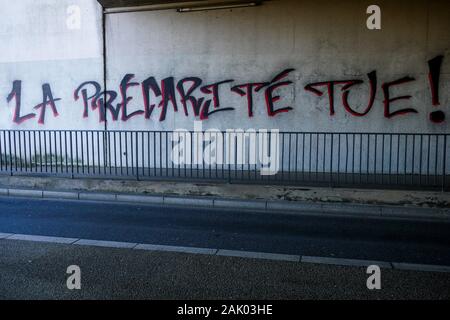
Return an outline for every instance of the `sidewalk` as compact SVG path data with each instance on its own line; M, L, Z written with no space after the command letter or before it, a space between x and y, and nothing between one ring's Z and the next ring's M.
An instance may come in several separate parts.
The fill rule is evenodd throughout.
M78 179L43 177L0 176L0 195L46 198L56 198L78 200L114 201L139 203L243 209L274 212L295 213L313 212L327 214L357 215L362 217L371 216L398 217L409 218L450 219L450 193L435 191L387 190L327 188L288 186L249 185L215 183L200 183L91 179Z

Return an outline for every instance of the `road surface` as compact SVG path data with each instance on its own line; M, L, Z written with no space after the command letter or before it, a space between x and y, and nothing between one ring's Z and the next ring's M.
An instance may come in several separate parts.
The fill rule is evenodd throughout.
M371 291L366 288L367 268L217 256L70 245L24 241L0 240L0 298L51 298L100 298L237 299L288 299L341 298L376 299L381 298L450 299L450 273L426 272L382 269L382 290ZM371 260L419 264L450 265L450 224L438 221L417 221L401 219L362 218L317 215L313 214L296 215L212 209L77 201L12 198L1 197L0 202L0 233L35 235L189 247L210 248L292 255ZM75 292L66 288L66 268L70 265L79 265L83 273L83 289Z

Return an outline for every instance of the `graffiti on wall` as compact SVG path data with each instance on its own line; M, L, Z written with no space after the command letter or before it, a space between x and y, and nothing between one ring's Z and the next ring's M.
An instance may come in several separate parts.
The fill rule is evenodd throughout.
M181 111L187 117L192 116L201 120L206 120L217 114L234 111L236 107L228 106L222 101L228 101L224 94L232 94L242 98L247 110L247 116L251 119L254 115L256 95L263 98L265 111L270 118L293 110L281 95L280 89L284 87L290 88L294 83L290 78L295 69L290 68L282 71L269 80L237 84L231 79L205 84L201 78L192 76L176 81L174 77L168 77L159 81L153 76L141 82L134 81L135 74L126 74L120 82L118 91L110 90L103 90L101 84L95 81L82 82L74 91L73 100L82 104L82 116L88 119L93 111L97 112L99 123L108 120L125 122L135 117L143 117L147 119L157 119L161 122L166 120L169 110L176 112ZM354 87L364 83L364 79L352 79L320 81L306 84L304 88L306 92L311 93L319 97L328 96L329 115L334 117L336 110L336 97L338 88L344 110L351 115L357 117L364 117L373 109L375 98L379 89L377 71L375 70L367 74L369 89L367 106L359 106L351 105L349 97ZM40 124L44 125L48 113L47 109L52 112L53 117L59 117L58 105L62 99L55 96L49 83L42 84L42 99L33 108L33 112L23 112L22 107L22 80L14 80L12 89L5 100L14 106L13 122L18 125L34 119ZM417 80L409 75L380 84L383 100L384 117L390 119L400 116L420 113L415 107L395 108L396 101L412 99L411 95L393 96L391 89ZM436 108L440 107L439 86L443 56L440 55L428 61L429 74L428 81L431 93L432 105ZM143 104L139 110L130 112L130 104L135 97L130 93L130 88L140 88ZM429 121L437 124L445 121L445 113L441 110L437 109L429 114Z
M305 86L305 90L309 91L320 97L326 92L329 99L329 108L330 116L335 115L335 88L341 85L341 94L342 104L347 112L354 116L361 117L365 116L372 110L377 92L377 72L373 71L367 74L369 82L369 96L367 106L360 111L359 108L352 107L349 102L349 97L352 87L364 83L363 79L340 80L326 81L311 83ZM384 98L383 103L384 113L384 117L389 119L396 116L419 113L417 109L410 107L393 111L393 104L399 100L410 100L412 96L408 95L392 97L390 88L417 80L414 77L406 76L389 82L384 82L381 86ZM432 105L436 107L440 105L439 92L439 87L440 73L443 56L438 56L428 61L429 71L429 82L432 100ZM429 118L433 123L442 123L445 119L445 113L441 110L437 110L430 113Z
M75 101L82 100L83 104L83 116L88 117L90 109L99 111L99 120L104 122L109 111L112 121L126 121L136 116L143 116L148 120L155 113L155 109L159 109L159 121L165 121L169 107L176 113L181 107L186 117L192 114L202 120L206 120L215 113L233 111L235 107L223 107L221 100L221 89L223 85L234 83L232 79L222 81L210 84L203 85L203 80L197 77L187 77L175 82L174 77L169 77L158 82L154 77L150 77L140 83L133 81L135 74L126 74L119 85L119 92L113 91L102 91L99 83L92 81L82 83L74 92ZM253 117L253 95L263 91L268 116L274 116L279 113L290 111L292 107L282 107L278 108L274 105L282 98L275 93L278 88L291 85L292 81L285 80L294 69L286 69L270 81L254 83L249 83L232 86L231 91L247 99L248 116ZM129 96L128 88L141 86L144 104L142 109L128 114L128 106L133 97ZM200 91L202 97L197 96ZM154 99L159 101L151 101Z

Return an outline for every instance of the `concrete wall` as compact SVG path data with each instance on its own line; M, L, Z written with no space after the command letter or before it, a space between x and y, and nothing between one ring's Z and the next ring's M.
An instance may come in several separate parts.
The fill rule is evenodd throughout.
M0 0L1 11L0 38L2 45L0 52L0 90L1 104L0 129L100 129L105 127L94 118L84 119L79 103L74 101L73 94L78 85L88 79L103 82L103 58L101 6L94 0L24 0L16 1ZM21 117L35 112L35 117L23 121L19 124L13 122L16 103L14 98L7 103L6 97L12 92L14 81L21 81ZM49 83L54 99L61 98L55 103L58 114L55 118L51 105L47 106L43 125L38 123L42 108L34 111L35 106L43 103L43 91L41 87ZM77 17L81 18L78 25Z
M329 0L307 1L273 0L259 7L228 10L185 13L170 11L143 12L108 15L106 23L107 41L108 89L117 91L124 74L134 74L137 85L152 75L158 82L167 77L174 77L175 84L186 77L198 77L204 85L231 79L235 80L220 87L220 107L203 122L204 128L277 128L284 131L371 132L449 132L449 121L437 124L429 120L429 113L438 109L448 113L450 105L450 3L444 0L378 1L382 11L382 30L369 31L366 26L366 8L373 2L364 0L334 1ZM141 113L125 121L109 122L110 129L144 129L171 130L175 128L192 129L196 117L189 103L186 117L178 92L176 96L178 112L168 102L166 120L160 121L161 109L156 106L149 120ZM284 79L294 83L274 90L274 96L279 95L282 99L275 103L275 109L293 107L290 111L270 116L267 111L263 88L254 98L254 116L249 118L246 98L230 91L233 86L247 83L271 81L278 73L289 68L296 69ZM377 90L373 107L365 116L355 116L345 110L341 101L341 85L337 85L335 91L335 114L331 116L329 99L325 87L318 88L325 93L320 97L304 89L310 83L334 80L363 80L364 84L352 86L348 101L355 111L363 112L369 101L369 82L367 73L377 71ZM417 112L385 118L384 113L382 84L405 77L410 76L416 80L391 88L391 97L411 95L411 100L399 100L391 104L391 111L413 107ZM443 55L440 84L440 107L433 106L428 75L429 71L427 61L439 55ZM128 105L128 113L143 109L141 86L130 86L127 92L133 98ZM197 89L192 95L210 100L212 96ZM162 99L151 94L150 100L157 104ZM235 108L231 111L217 111L218 109Z
M264 128L284 131L449 133L450 79L450 3L444 0L377 1L382 10L382 30L369 31L366 27L366 8L373 2L364 0L335 1L329 0L303 1L279 0L268 1L259 7L214 11L178 13L173 10L112 14L106 16L106 96L110 103L104 104L102 12L96 0L23 0L16 2L0 0L3 15L0 27L0 41L5 44L0 52L0 94L3 98L1 105L0 129L158 130L193 129L195 120L202 120L203 129ZM410 141L398 148L400 169L407 162L404 172L416 172L420 169L404 153L416 147L417 156L425 155L429 146L439 160L430 164L429 170L442 168L443 150L440 143L428 142L419 150L419 141ZM428 60L443 56L439 84L439 106L431 94ZM391 102L390 112L408 109L406 113L389 116L384 109L385 94L381 85L409 76L411 81L392 86L389 98L410 95L411 99L401 99ZM316 83L346 80L334 89L334 113L330 112L330 102L326 86L307 86ZM361 115L369 102L370 90L368 73L376 71L376 92L373 105L367 114ZM56 114L50 102L43 107L43 84L49 84L55 102ZM184 108L180 89L187 91L193 80L198 82ZM246 84L252 84L261 90L253 93L253 108L249 110ZM430 120L430 112L441 110L448 118L438 124ZM331 145L330 137L320 138L303 147L314 149L319 144ZM97 146L96 139L92 138L93 153L102 155L95 164L103 163L102 152L107 146ZM342 100L344 84L354 84L346 90L351 110L345 110ZM356 149L366 153L368 147L362 140L355 139ZM323 155L306 163L306 169L314 167L323 160ZM2 132L3 151L12 152L6 144L6 135ZM211 84L227 81L218 87L216 99ZM53 138L60 145L59 136L38 138L46 142ZM139 144L151 145L150 138L142 138ZM364 171L363 164L355 164L355 170ZM80 145L91 138L80 136ZM20 114L16 113L19 97L21 102ZM125 136L124 147L132 142ZM81 21L77 27L77 7ZM44 109L46 117L38 123ZM328 162L324 170L333 170ZM285 140L285 150L292 148ZM64 138L64 148L70 141ZM130 155L118 154L119 159Z
M17 119L13 123L16 100L13 96L8 103L3 98L0 128L23 129L103 129L107 121L109 129L146 130L172 130L178 128L193 129L194 120L203 120L203 128L275 128L285 131L368 132L417 132L440 133L449 131L449 120L437 124L429 120L430 111L441 110L446 114L450 105L449 75L450 71L450 4L446 0L378 1L382 11L382 30L370 31L366 28L366 9L371 1L355 0L340 2L328 0L308 1L273 0L259 7L189 13L178 13L173 10L108 15L106 20L107 44L107 89L117 96L110 104L116 115L106 110L106 121L100 117L99 108L92 110L90 98L88 112L84 112L82 89L90 96L103 90L103 54L101 8L95 0L48 0L12 2L1 0L3 14L0 29L0 39L4 45L0 53L0 93L4 98L11 93L14 81L21 80L21 117L35 112L34 118ZM365 82L350 87L348 99L350 106L357 112L363 112L369 101L369 81L367 73L377 71L377 90L373 106L365 116L356 116L345 110L342 101L342 84L335 87L334 105L335 113L331 115L327 90L324 86L316 88L324 93L320 97L304 88L308 84L333 80L361 80ZM273 105L274 115L267 110L265 95L269 85L254 93L253 116L249 114L247 98L229 90L235 85L268 82L285 69L294 69L282 81L293 82L273 89L272 96L281 96ZM145 117L141 82L153 76L161 90L161 80L166 79L166 116L161 120L162 107L157 107L162 99L149 90L149 105L156 104L153 112ZM382 84L407 76L416 80L391 87L391 97L411 95L411 99L394 101L391 105L391 111L411 108L417 111L387 118L384 113ZM443 56L440 78L440 106L433 106L429 81L427 61L439 55ZM171 76L175 85L188 77L197 77L201 83L192 94L198 104L197 115L189 101L185 113L180 93L170 84ZM42 100L42 85L48 83L57 104L58 117L54 116L51 104L47 105L44 123L38 123L42 108L33 110ZM218 106L214 105L213 94L201 92L199 88L225 80L234 81L220 85ZM127 87L126 96L131 98L124 113L121 81L127 73L135 76ZM79 8L81 21L78 29L70 26L74 5ZM85 81L95 81L101 87L98 92L90 83L79 90L78 99L74 99L74 90ZM170 99L170 89L174 90L177 113ZM185 91L192 82L184 82ZM275 112L287 107L286 112Z

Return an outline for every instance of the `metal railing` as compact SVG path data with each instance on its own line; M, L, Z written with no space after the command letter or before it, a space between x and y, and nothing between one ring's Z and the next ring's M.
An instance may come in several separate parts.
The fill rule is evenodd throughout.
M0 130L0 173L12 175L52 175L70 177L88 177L138 179L210 180L237 183L370 187L397 188L422 188L447 190L450 183L450 166L447 158L450 153L450 134L354 133L243 131L226 132L216 131L197 132L183 131L90 131L56 130Z

